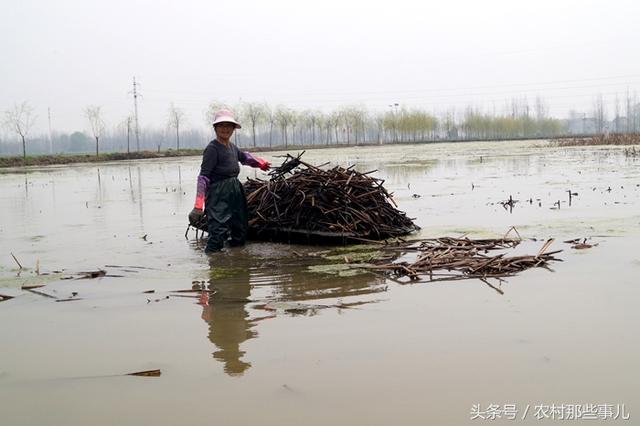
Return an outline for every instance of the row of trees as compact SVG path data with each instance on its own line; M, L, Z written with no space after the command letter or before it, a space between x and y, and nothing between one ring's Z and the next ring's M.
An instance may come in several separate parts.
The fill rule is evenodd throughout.
M258 146L289 145L292 141L298 145L383 143L500 138L550 137L563 133L563 121L545 116L532 116L526 112L515 114L490 114L471 107L460 113L453 110L439 115L419 109L397 108L389 111L372 113L362 106L346 106L327 113L316 110L297 111L281 105L273 108L266 104L254 103L243 103L235 107L224 106L235 110L247 129L241 134L246 145ZM212 103L208 111L210 112L224 105Z
M90 151L85 140L90 137L94 141L96 157L101 150L131 152L133 135L137 135L135 150L148 149L202 147L212 136L210 125L214 110L228 108L235 111L244 128L235 133L235 142L242 147L267 147L297 145L320 145L416 142L425 141L529 138L541 138L565 135L572 131L570 127L571 119L562 120L548 116L548 108L539 97L531 106L526 99L515 99L505 107L502 113L484 111L480 108L468 107L462 111L453 109L438 114L417 108L409 109L394 103L388 111L372 112L359 105L344 106L328 112L313 109L295 110L284 105L272 106L265 103L243 102L237 105L229 105L219 102L211 102L205 112L205 122L210 129L196 128L184 129L188 121L185 111L171 103L168 108L165 129L144 128L139 138L133 127L135 121L131 115L107 128L100 105L87 106L84 111L89 132L75 132L69 135L60 133L32 138L33 152L47 152L45 141L54 146L53 152ZM5 111L4 122L6 129L22 143L22 155L26 156L27 141L36 119L32 108L25 102ZM616 106L615 131L640 132L640 105L635 97L627 95L625 129L619 129L621 111ZM590 119L595 123L594 130L597 134L614 128L607 126L606 109L602 96L597 96ZM0 153L11 153L4 141L0 140Z

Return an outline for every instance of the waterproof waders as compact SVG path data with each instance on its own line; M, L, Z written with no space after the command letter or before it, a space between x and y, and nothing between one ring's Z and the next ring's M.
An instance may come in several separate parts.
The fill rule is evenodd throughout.
M243 245L246 240L248 224L248 218L245 194L243 186L237 178L233 177L213 182L208 186L205 202L205 209L208 222L208 230L209 236L205 250L205 252L210 252L222 250L225 241L230 238L230 246L236 246Z

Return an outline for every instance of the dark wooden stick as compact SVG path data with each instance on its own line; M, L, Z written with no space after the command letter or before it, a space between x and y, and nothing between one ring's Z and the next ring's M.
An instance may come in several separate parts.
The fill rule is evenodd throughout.
M10 253L13 258L18 265L20 270L24 269L23 268L22 266L14 254L12 252Z

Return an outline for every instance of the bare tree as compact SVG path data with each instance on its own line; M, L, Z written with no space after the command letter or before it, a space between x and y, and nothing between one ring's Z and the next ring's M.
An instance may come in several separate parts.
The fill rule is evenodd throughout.
M383 141L384 121L384 115L381 113L377 113L374 117L374 121L376 126L377 136L377 143L381 145Z
M176 133L176 151L179 152L180 148L180 137L179 139L180 126L185 120L185 115L184 111L180 108L175 106L172 101L169 108L169 114L168 123L170 127L175 129Z
M630 93L627 87L626 96L626 103L625 107L626 119L626 133L637 132L638 116L638 112L640 108L639 104L637 102L637 94L634 90L633 97Z
M132 128L132 127L134 120L134 116L130 114L123 120L121 124L121 128L126 130L127 152L127 154L130 154L130 139Z
M269 147L272 147L272 143L273 129L274 125L276 122L276 116L275 111L270 105L266 104L264 106L264 116L269 125Z
M637 93L638 92L634 91L633 96L633 104L634 106L631 114L633 118L632 126L631 128L634 133L639 131L638 125L640 122L640 103L638 103L637 97Z
M288 109L288 112L289 122L292 128L291 135L292 135L291 142L297 145L301 144L299 142L295 140L295 130L299 123L299 114L296 110Z
M5 118L4 123L7 128L17 134L21 138L23 150L23 158L26 159L26 139L35 122L36 118L30 105L26 101L19 105L14 103L13 108L5 111Z
M331 115L330 116L329 121L331 122L335 135L335 143L337 146L340 142L339 137L339 128L342 117L339 111L334 111L329 114Z
M626 120L626 130L625 128L626 133L629 133L631 129L631 100L629 90L627 87L626 96L625 106Z
M299 133L299 138L298 145L305 145L308 139L310 140L310 144L314 144L310 136L312 132L311 115L310 110L303 110L298 113Z
M384 113L383 124L384 128L387 129L390 134L390 142L398 142L398 132L399 122L397 114L395 111L389 111Z
M233 108L229 105L225 103L220 101L215 100L210 102L207 108L204 112L204 120L207 126L211 126L212 124L214 115L217 110L225 109L233 111Z
M535 106L536 120L539 122L543 121L547 116L548 110L548 108L545 102L542 97L538 96L537 96L535 100Z
M293 111L288 108L284 106L278 106L275 112L275 119L281 127L283 135L283 141L286 148L288 146L288 142L287 131L288 127L294 120Z
M348 117L350 122L350 126L353 131L355 139L355 144L358 145L359 141L359 133L362 137L361 142L366 142L366 132L365 127L368 117L368 115L364 106L354 106L349 108Z
M105 128L105 124L102 118L101 106L88 106L85 110L85 114L89 122L92 134L95 139L96 143L96 156L99 156L99 139L104 132Z
M596 129L596 133L603 133L604 131L606 117L606 113L603 95L602 94L598 94L594 101L593 108L593 113L595 121Z
M253 147L256 147L256 128L259 124L265 118L266 114L266 109L264 105L259 103L252 103L248 102L243 104L241 108L243 116L247 118L250 123L252 130Z
M327 114L323 120L323 125L325 129L326 133L326 145L329 145L332 141L332 130L334 130L335 124L335 118L334 114Z
M317 144L316 129L317 128L321 127L322 115L321 111L315 110L309 110L306 115L307 122L311 128L311 144L313 145Z
M339 118L337 121L343 125L342 131L346 134L346 141L347 145L350 145L350 136L353 129L353 109L348 106L343 106L336 111Z

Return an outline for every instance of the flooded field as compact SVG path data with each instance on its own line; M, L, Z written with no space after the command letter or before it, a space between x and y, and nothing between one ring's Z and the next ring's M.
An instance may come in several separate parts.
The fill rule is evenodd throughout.
M200 157L0 171L0 294L8 297L0 303L0 411L3 425L157 425L252 424L275 425L389 425L537 424L552 421L553 406L593 408L596 423L635 424L640 412L640 341L635 330L640 322L640 250L640 159L626 158L619 147L548 147L546 141L361 147L307 151L303 158L310 163L355 164L360 172L376 169L398 204L422 229L415 238L447 236L502 237L513 225L525 240L517 252L536 254L548 237L556 239L550 249L561 250L552 271L537 268L497 284L504 295L477 280L401 285L382 276L345 267L342 259L354 249L255 242L207 258L192 230L185 239L186 216L193 206ZM578 251L563 241L580 238L595 246ZM126 373L160 369L160 377L135 377ZM242 175L264 177L264 173L245 168ZM102 270L107 274L93 278L82 273ZM518 201L511 207L501 205L511 197Z

